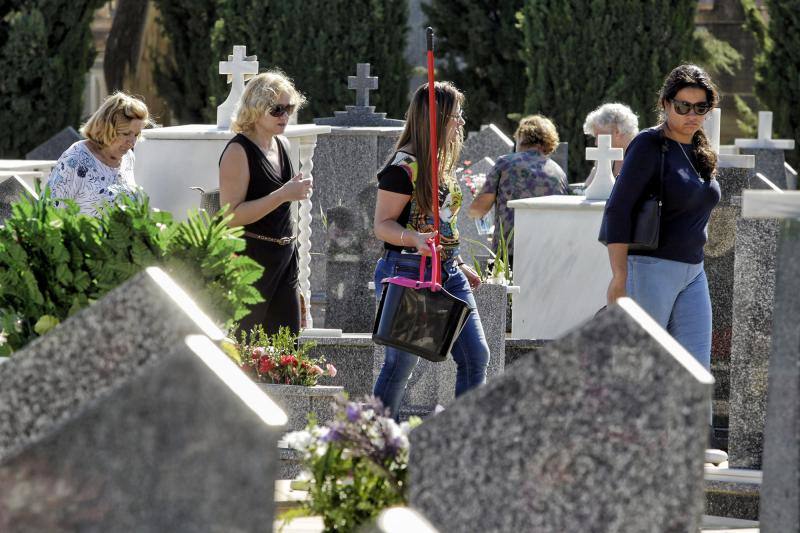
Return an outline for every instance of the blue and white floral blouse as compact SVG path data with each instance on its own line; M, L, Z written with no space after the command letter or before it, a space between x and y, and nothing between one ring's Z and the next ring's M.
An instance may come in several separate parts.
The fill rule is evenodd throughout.
M78 141L69 147L61 156L50 174L48 182L54 199L73 199L80 208L81 213L96 217L100 215L98 211L104 203L113 203L116 197L122 193L133 197L139 190L134 180L134 168L135 156L131 149L123 157L119 168L110 167L95 157L86 145L86 141Z

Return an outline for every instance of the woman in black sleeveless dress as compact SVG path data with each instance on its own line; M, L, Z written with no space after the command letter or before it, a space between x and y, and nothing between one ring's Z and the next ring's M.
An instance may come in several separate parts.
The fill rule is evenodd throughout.
M234 117L232 128L237 134L227 145L220 158L220 205L228 205L233 216L230 226L244 226L247 245L244 253L265 267L264 276L255 284L265 301L254 306L248 316L242 319L239 326L241 331L247 331L260 324L268 334L276 333L281 326L288 326L294 334L298 333L301 325L301 309L298 278L298 257L295 224L291 214L291 202L308 198L311 193L312 179L303 179L302 174L294 175L288 152L288 143L278 137L285 130L289 117L305 100L281 72L271 71L257 75L248 82Z

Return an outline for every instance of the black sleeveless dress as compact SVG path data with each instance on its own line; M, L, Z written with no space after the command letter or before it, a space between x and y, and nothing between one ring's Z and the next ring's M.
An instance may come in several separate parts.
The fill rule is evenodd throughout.
M265 301L252 307L250 314L240 321L239 330L248 331L257 325L262 325L267 334L275 334L281 326L288 326L296 335L300 326L300 312L297 240L285 245L245 236L247 245L244 253L264 267L264 275L253 285L258 289ZM243 134L238 134L227 144L239 144L246 152L250 177L245 201L256 200L274 192L291 179L294 173L287 151L282 142L276 136L281 162L281 173L270 163L261 149ZM246 232L271 238L294 237L297 233L291 211L291 202L285 202L260 219L244 226Z

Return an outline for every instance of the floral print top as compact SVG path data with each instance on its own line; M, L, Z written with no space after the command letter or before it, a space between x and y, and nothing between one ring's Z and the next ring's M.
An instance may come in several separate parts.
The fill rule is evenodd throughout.
M495 165L489 173L479 194L491 193L496 195L496 205L493 243L496 248L500 240L500 222L502 222L504 236L507 242L509 255L513 255L513 239L507 239L514 226L514 211L507 206L508 201L525 198L554 195L564 195L569 194L567 177L559 165L536 150L528 150L504 155L497 159Z
M75 201L80 208L81 213L96 217L99 216L99 209L106 203L112 203L121 194L133 196L139 191L134 179L134 169L135 157L132 150L127 152L123 157L119 168L110 167L99 160L88 148L85 141L78 141L70 146L60 157L49 176L48 182L53 200L70 199Z

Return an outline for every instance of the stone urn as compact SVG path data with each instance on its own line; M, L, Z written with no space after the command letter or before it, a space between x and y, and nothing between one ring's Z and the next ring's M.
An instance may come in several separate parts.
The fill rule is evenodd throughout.
M295 431L305 429L308 413L314 413L319 425L323 425L332 420L333 416L332 404L334 397L344 391L343 386L325 386L321 385L311 386L257 383L259 387L284 410L288 418L287 431Z

